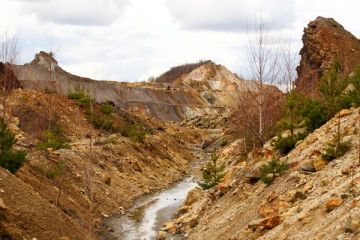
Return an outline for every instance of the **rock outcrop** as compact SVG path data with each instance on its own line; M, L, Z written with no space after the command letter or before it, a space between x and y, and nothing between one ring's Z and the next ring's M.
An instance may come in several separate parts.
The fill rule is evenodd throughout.
M302 38L303 43L303 47L300 52L301 58L300 64L297 68L298 77L296 81L296 89L301 92L309 96L318 96L318 86L320 78L329 67L333 60L337 58L339 59L342 65L342 69L344 76L352 72L355 67L360 64L360 40L350 33L341 25L331 18L318 17L316 20L310 22L304 30L304 34Z

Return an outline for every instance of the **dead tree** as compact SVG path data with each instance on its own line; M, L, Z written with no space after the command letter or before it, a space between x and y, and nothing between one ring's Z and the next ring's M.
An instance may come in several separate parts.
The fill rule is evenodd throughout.
M266 141L270 134L267 132L270 125L274 124L278 119L276 106L278 95L275 88L271 87L270 85L278 84L280 72L278 43L270 36L270 32L262 20L262 18L256 26L254 35L249 41L248 61L250 73L246 75L253 81L244 82L240 84L245 87L238 96L238 104L235 118L238 118L238 126L241 126L240 132L245 131L241 134L245 135L245 139L253 143L252 145L261 145Z

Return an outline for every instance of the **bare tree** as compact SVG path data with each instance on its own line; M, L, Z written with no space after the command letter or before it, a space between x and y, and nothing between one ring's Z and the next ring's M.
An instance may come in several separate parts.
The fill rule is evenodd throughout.
M279 54L278 43L275 39L271 37L270 32L261 18L255 28L255 32L252 32L249 42L248 60L250 73L246 75L253 81L242 82L240 85L244 86L245 90L241 91L238 97L239 100L236 112L235 110L236 118L240 121L236 124L242 128L239 129L246 138L255 145L262 145L271 134L267 132L271 125L273 125L279 119L277 105L279 96L276 92L276 88L269 85L279 84L280 69L279 64Z
M7 108L6 103L7 99L10 94L12 90L20 86L18 82L14 73L15 72L15 68L14 64L16 64L19 54L18 50L17 37L10 38L6 35L4 40L1 44L0 53L0 86L1 88L0 92L2 96L2 101L3 109L2 118L5 118Z
M251 73L252 78L258 81L257 88L259 97L254 99L258 102L259 124L258 134L260 139L263 139L264 129L264 112L266 93L264 90L264 84L273 84L277 81L279 74L280 70L278 66L278 53L274 47L275 41L270 37L269 32L265 24L261 18L257 26L256 31L256 36L254 40L250 41L249 48L249 62Z

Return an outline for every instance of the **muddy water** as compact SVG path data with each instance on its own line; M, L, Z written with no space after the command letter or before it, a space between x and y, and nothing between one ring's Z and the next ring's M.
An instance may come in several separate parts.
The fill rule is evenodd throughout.
M134 240L149 240L156 239L157 230L160 230L164 223L170 220L175 213L177 208L179 207L186 197L188 191L197 186L197 183L191 178L187 178L173 187L149 198L138 202L129 212L129 213L119 218L116 217L108 219L106 224L114 231L110 234L113 239Z

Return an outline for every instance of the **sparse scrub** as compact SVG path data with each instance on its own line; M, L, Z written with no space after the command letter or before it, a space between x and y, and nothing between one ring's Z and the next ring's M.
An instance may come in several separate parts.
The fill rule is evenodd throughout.
M8 128L7 125L3 119L0 119L0 166L10 171L11 173L15 173L23 164L25 160L26 154L24 151L16 151L12 149L13 143L14 145L16 141L14 136Z
M266 184L270 184L271 182L275 180L275 178L279 176L289 169L289 167L287 163L279 161L278 159L273 159L268 163L262 166L259 171L260 173L260 180Z
M79 105L85 112L87 121L92 124L95 128L115 133L120 133L122 136L130 138L134 141L139 142L143 142L146 136L149 132L145 130L141 124L136 123L126 124L126 123L121 126L115 123L116 119L114 106L111 103L107 102L99 104L94 102L94 99L90 98L86 92L81 90L76 90L68 93L68 97L76 101Z
M337 129L335 136L334 136L332 141L330 142L322 155L323 159L330 161L342 156L351 148L351 142L350 140L346 141L342 141L342 137L340 124L341 122L340 118L338 118Z
M351 141L345 141L347 142L342 142L336 146L335 144L329 143L327 147L322 155L322 157L324 160L331 161L335 159L344 155L351 147Z
M203 181L199 182L198 183L201 188L205 190L213 187L220 183L223 178L225 174L224 173L225 165L223 164L219 165L218 161L219 157L216 153L215 150L212 154L212 156L211 161L208 162L202 173Z
M68 98L74 100L81 106L90 106L91 101L93 101L93 100L85 91L80 89L77 89L72 91L67 94Z
M93 126L98 129L103 129L107 131L110 131L115 132L116 130L113 125L113 118L109 115L103 114L103 113L96 110L95 110L92 115L90 109L89 109L85 111L86 113L86 117L88 121L88 122L92 123Z
M43 164L38 166L36 166L37 171L38 171L47 178L53 180L57 177L61 175L62 171L63 170L65 166L65 162L64 161L60 161L54 165L48 166Z
M63 129L59 126L54 126L52 129L44 131L41 137L40 136L40 141L37 145L38 150L46 150L50 148L54 150L57 150L63 148L69 148L69 140L65 137L63 133Z
M128 137L134 141L141 142L143 142L145 138L145 137L148 133L142 126L136 123L130 125L128 125L122 128L121 127L120 133L121 131L122 136Z

